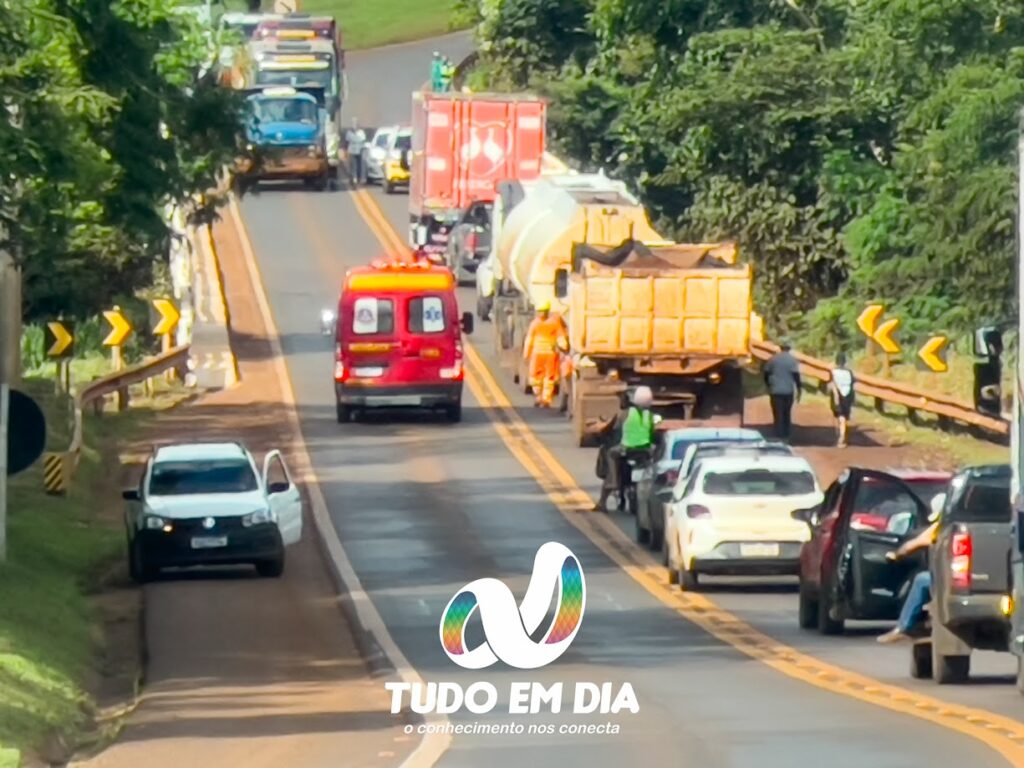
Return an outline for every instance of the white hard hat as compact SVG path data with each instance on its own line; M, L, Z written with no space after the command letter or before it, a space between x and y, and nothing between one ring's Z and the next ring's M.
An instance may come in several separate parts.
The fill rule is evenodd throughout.
M635 390L632 399L635 406L642 407L650 407L653 403L653 393L649 386L640 386Z

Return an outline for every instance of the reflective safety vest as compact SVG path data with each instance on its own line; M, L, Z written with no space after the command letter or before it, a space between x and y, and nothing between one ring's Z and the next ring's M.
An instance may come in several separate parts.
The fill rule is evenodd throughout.
M654 423L654 417L651 411L639 409L634 406L629 409L625 422L622 428L622 446L627 449L644 448L649 446L653 443Z
M556 315L549 315L547 319L535 318L528 329L524 347L524 356L528 359L535 354L551 354L558 351L559 341L565 337L565 328L561 319Z

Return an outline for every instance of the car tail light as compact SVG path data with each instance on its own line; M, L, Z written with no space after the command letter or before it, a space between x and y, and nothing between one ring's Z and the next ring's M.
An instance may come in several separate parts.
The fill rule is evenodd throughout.
M711 517L711 511L706 506L695 504L691 504L686 507L686 513L688 517L692 519L709 518Z
M466 250L472 253L476 250L478 238L476 232L471 232L466 235L465 244Z
M950 543L951 552L950 569L953 589L963 591L969 590L971 586L971 578L973 547L971 534L964 528L953 533Z
M444 367L439 370L440 377L444 379L459 380L463 380L464 373L461 361L456 361L454 365L450 367Z
M345 365L341 360L337 360L335 364L334 373L334 377L336 381L341 382L345 381L347 378L347 371Z

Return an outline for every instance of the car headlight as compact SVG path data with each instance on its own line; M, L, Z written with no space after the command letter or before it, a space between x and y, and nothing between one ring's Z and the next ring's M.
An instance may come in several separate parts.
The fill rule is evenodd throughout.
M268 509L263 509L251 513L242 517L242 525L247 528L255 525L271 523L276 523L276 517L272 510Z
M169 523L164 518L153 515L145 515L143 518L143 528L150 530L161 530L169 527Z

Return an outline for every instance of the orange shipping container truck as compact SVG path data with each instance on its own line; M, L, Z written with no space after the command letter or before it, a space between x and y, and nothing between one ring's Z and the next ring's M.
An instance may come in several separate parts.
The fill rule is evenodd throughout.
M530 181L540 176L545 146L546 104L537 97L525 95L421 92L413 93L412 108L413 143L410 189L410 245L429 251L444 251L448 233L459 212L475 201L494 201L497 182L508 179Z

